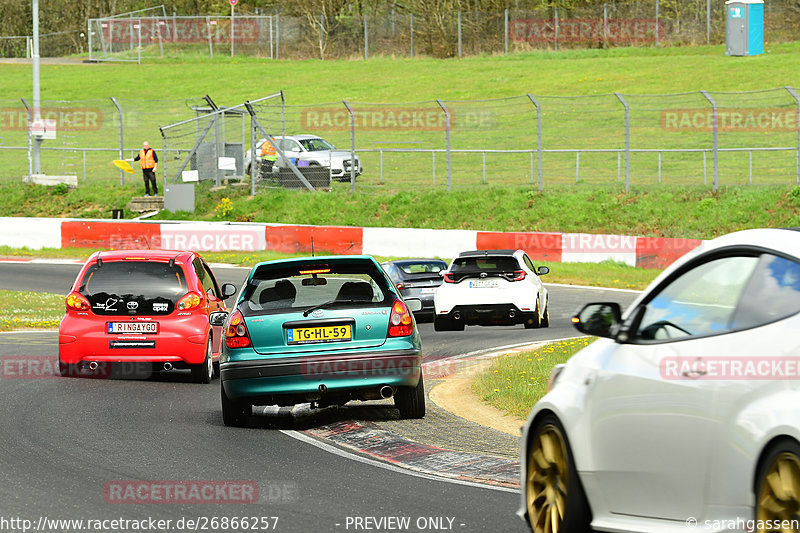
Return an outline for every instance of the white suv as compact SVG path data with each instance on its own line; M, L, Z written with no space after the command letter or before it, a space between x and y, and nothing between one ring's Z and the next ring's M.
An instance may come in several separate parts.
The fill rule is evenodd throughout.
M333 179L340 181L350 181L351 151L338 150L327 141L315 135L304 134L282 137L275 137L276 143L289 159L296 159L298 166L309 166L330 167L330 174ZM266 171L270 174L277 172L282 168L288 168L288 163L281 158L277 157L273 168ZM250 172L251 153L248 149L245 155L244 167ZM355 176L360 176L362 172L359 158L355 155ZM261 155L261 147L267 139L260 139L256 144L256 153ZM261 161L261 156L257 155L256 160Z
M439 331L461 331L467 325L509 325L524 324L525 328L549 327L549 296L539 277L549 272L549 267L541 266L537 269L523 250L479 250L461 253L451 264L449 268L443 275L444 282L436 291L434 297L434 330Z

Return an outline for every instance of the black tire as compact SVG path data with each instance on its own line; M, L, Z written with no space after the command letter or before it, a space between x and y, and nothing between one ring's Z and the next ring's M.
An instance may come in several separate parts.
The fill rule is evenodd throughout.
M536 307L532 317L528 318L524 323L525 329L537 329L542 327L542 320L540 314L539 300L537 299L536 303Z
M399 411L402 419L419 419L424 418L426 411L425 394L422 374L420 372L420 377L416 387L399 387L395 395L394 402Z
M755 499L755 518L760 523L775 523L796 518L797 509L800 504L800 495L793 491L780 491L784 494L776 494L773 487L796 487L800 480L800 446L796 441L786 439L778 442L769 449L759 465L756 476ZM766 480L773 479L772 483Z
M207 343L206 357L202 363L195 365L191 365L191 373L192 381L196 383L208 384L212 381L214 374L214 367L211 352L211 342L210 339Z
M549 296L547 301L545 309L541 322L541 327L544 328L548 328L550 324L549 305Z
M246 402L230 399L225 392L224 387L221 386L221 402L223 422L226 426L233 427L244 427L247 423L250 414L252 410L252 406Z
M591 512L575 467L568 439L562 425L555 416L548 414L540 419L532 429L527 447L526 473L524 490L528 523L534 533L584 533L590 530ZM551 523L554 509L558 523ZM546 458L544 449L550 449L551 456Z
M65 363L59 360L59 372L62 377L79 377L81 374L79 365L75 364L71 364Z

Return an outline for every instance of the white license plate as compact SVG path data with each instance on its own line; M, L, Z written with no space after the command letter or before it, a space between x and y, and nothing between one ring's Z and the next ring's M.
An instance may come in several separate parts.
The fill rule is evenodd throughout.
M469 282L469 288L494 288L498 286L498 282L495 280L477 280Z
M420 289L420 294L431 294L435 293L436 288L434 287L432 288L424 288Z
M158 334L158 322L109 322L107 325L108 334Z

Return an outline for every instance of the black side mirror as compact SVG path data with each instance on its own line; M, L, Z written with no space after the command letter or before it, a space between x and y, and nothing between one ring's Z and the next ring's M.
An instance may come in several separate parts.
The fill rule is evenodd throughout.
M228 312L224 311L217 311L209 314L209 324L212 326L224 326L225 321L226 321L228 316Z
M573 325L579 331L586 334L600 337L613 338L621 322L621 308L619 304L615 302L603 302L599 303L591 303L586 305L577 313L572 318Z
M236 286L230 283L224 283L221 288L222 296L223 300L227 299L236 294Z
M537 270L537 274L538 276L542 276L548 274L550 271L549 267L545 266L539 266Z

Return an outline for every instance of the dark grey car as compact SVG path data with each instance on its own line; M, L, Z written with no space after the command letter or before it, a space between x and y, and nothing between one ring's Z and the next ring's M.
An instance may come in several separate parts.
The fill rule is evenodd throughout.
M423 318L432 319L434 314L434 305L433 301L435 289L443 283L441 273L447 270L447 262L437 259L407 259L401 260L388 261L381 263L384 269L398 289L403 298L418 298L422 303L422 309L414 313L417 319Z

